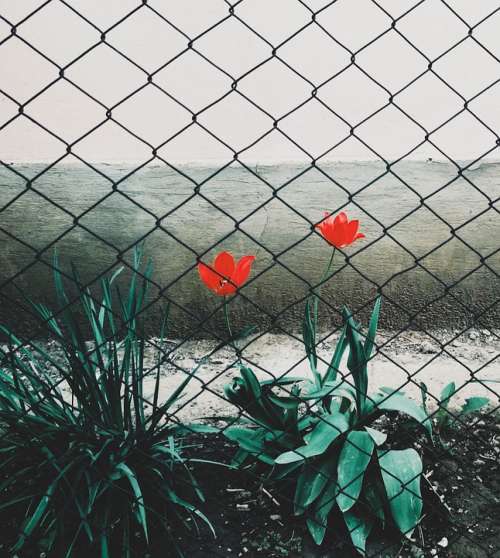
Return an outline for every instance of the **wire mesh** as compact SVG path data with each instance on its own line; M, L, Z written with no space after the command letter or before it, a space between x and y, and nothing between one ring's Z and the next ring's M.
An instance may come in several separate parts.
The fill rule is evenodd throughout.
M44 327L34 329L34 314L23 294L42 268L54 268L53 253L66 239L82 233L105 257L87 273L78 288L93 287L120 263L131 271L130 255L134 248L160 234L185 252L174 274L161 283L144 276L154 291L143 310L148 312L148 346L162 353L161 363L144 368L144 379L153 376L159 367L168 365L179 377L192 371L177 356L191 350L199 336L215 339L203 361L218 355L228 339L221 320L226 300L206 310L199 302L179 295L202 261L238 236L235 246L251 246L260 253L255 271L233 304L236 330L257 315L261 328L233 352L226 347L222 366L211 375L192 376L197 387L168 418L182 424L182 414L202 395L229 403L219 387L242 361L257 370L262 378L278 381L306 362L307 356L288 362L289 368L279 376L262 364L251 349L271 331L301 344L296 325L306 303L314 293L321 301L325 330L317 344L320 349L337 338L342 321L341 302L353 293L319 292L321 286L345 272L358 279L362 302L352 301L356 317L365 318L379 293L394 319L387 321L387 334L376 342L376 353L403 375L398 390L419 389L424 370L445 358L465 372L457 394L479 384L492 401L484 417L494 417L498 407L498 393L484 375L499 368L498 349L475 367L454 350L458 340L480 328L493 344L498 343L499 292L498 238L479 248L467 233L486 216L493 223L498 222L500 194L475 180L474 169L500 147L499 128L475 108L475 102L492 93L500 82L500 48L481 38L481 29L498 19L500 7L491 5L472 25L454 2L422 0L396 12L382 2L370 0L362 6L385 21L379 32L363 33L359 45L349 41L342 29L329 29L322 16L342 0L311 7L315 3L297 0L286 7L304 11L304 21L291 33L280 35L278 22L273 21L273 38L245 9L250 1L221 2L210 25L198 30L188 17L179 23L161 3L153 1L129 2L115 9L113 21L95 20L80 2L50 0L36 3L20 17L0 12L4 30L0 36L0 56L15 42L48 66L54 78L33 86L30 94L18 97L8 81L0 85L0 94L13 110L1 121L0 138L22 122L38 132L41 142L56 142L61 154L31 170L0 157L4 183L17 183L15 193L1 200L0 231L21 256L22 266L6 265L0 290L4 306L4 320L26 332L23 344L4 350L6 362L24 346L33 348ZM326 279L315 281L288 257L310 239L319 242L316 226L322 219L307 212L290 192L312 178L312 172L344 197L342 202L326 208L334 214L348 208L368 218L378 232L355 248L338 250L345 261ZM146 92L185 110L186 118L154 139L142 137L137 123L129 123L119 110ZM81 106L88 102L100 109L97 117L70 135L48 123L42 110L31 110L62 85L79 92ZM75 26L84 25L92 39L84 50L67 53L44 47L31 31L55 8L64 10ZM146 203L129 188L129 181L154 164L160 164L187 186L187 193L161 211L162 204ZM431 4L460 28L452 42L435 53L415 42L407 24L414 12ZM466 94L440 71L440 61L460 50L475 47L493 68L488 81ZM355 121L323 92L347 78L353 70L381 93L384 101ZM418 58L421 71L393 82L366 69L362 59L390 37ZM135 145L142 161L115 172L85 155L84 142L111 128ZM83 206L71 204L44 183L45 178L71 158L100 182L95 195ZM242 42L250 36L254 50L263 49L261 58L236 74L203 44L206 38L223 32L226 25L236 25ZM83 83L73 70L101 49L135 79L135 85L114 98L95 79ZM404 101L405 94L432 77L453 97L455 109L437 123L416 118ZM186 137L197 132L218 146L226 159L198 175L169 155L169 147ZM390 159L361 132L369 124L384 126L390 110L398 128L399 117L419 130L414 145ZM287 72L298 91L296 101L280 113L268 105L265 86L249 92L245 80L266 67ZM278 179L251 163L247 155L272 137L277 137L298 152L303 162ZM465 162L446 152L439 140L439 132L464 117L489 138L471 160ZM265 123L246 145L219 131L216 109L229 99L248 108ZM445 160L456 172L424 194L400 164L421 153L424 146ZM326 162L353 141L378 164L376 174L349 186ZM383 179L392 180L416 201L388 225L363 195ZM256 200L241 198L243 207L229 206L210 192L210 185L234 167L243 170L264 193ZM39 225L44 226L44 212L56 211L64 225L41 246L34 226L21 235L9 213L30 195L40 207ZM209 80L222 82L217 95L207 104L192 102L189 91L176 90L175 67L189 71L189 56L203 62ZM312 105L321 111L321 118L343 130L313 149L288 127L290 120ZM256 217L269 221L268 209L275 203L286 209L290 222L300 224L298 234L285 246L263 241L254 226ZM397 233L399 226L415 228L413 217L424 209L446 233L420 253ZM313 32L320 38L313 56L327 57L335 51L337 61L322 75L311 75L311 65L287 57L287 46ZM154 18L154 37L173 34L177 39L156 45L144 56L133 56L127 42L128 26L142 17ZM390 241L407 259L408 264L400 267L376 278L363 266L376 246ZM389 349L412 330L417 328L433 356L410 369ZM457 225L439 197L459 183L481 200ZM186 325L166 347L153 336L157 323L153 310L168 302ZM434 264L454 241L476 262L451 280L437 270ZM495 556L499 547L473 535L479 520L458 517L448 547L453 552L454 541L464 537L487 556ZM402 297L392 286L413 271L434 284L434 291L421 302ZM274 279L278 267L300 294L276 305L258 287ZM214 242L206 242L202 213L189 222L189 204L194 200L205 205L206 213L229 224ZM116 221L124 238L112 236L107 225L88 219L108 203L124 214ZM486 451L495 451L477 432L478 419L471 423L444 409ZM478 276L490 288L485 301L471 300L466 293ZM462 316L446 334L432 327L434 320L441 326L451 319L446 311ZM145 225L136 228L127 219L126 206L143 215ZM195 244L172 219L203 233ZM356 390L351 374L342 374L343 380ZM439 393L427 393L442 410ZM76 277L62 269L67 281L74 282ZM172 71L174 78L162 79L164 71ZM320 421L325 419L314 409L308 409ZM410 490L411 478L400 490ZM6 264L15 252L4 255ZM78 264L79 253L70 256ZM327 367L326 357L318 358ZM494 506L494 498L484 504Z

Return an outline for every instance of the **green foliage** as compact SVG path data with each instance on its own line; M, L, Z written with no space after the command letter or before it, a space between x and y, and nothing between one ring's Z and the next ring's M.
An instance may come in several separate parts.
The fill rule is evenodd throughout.
M434 413L430 413L428 407L428 389L425 383L421 381L420 386L423 407L430 420L430 416L434 421L436 430L441 434L447 429L451 421L471 413L478 411L484 407L490 402L489 398L480 396L474 396L466 399L463 405L454 413L448 409L452 398L456 396L457 392L456 386L454 382L448 383L442 390L437 402L438 408Z
M191 471L191 460L186 457L185 427L177 423L170 412L193 375L194 371L164 400L160 400L160 366L164 357L161 349L168 315L166 310L155 364L149 371L145 367L145 345L140 318L145 306L152 266L149 261L142 270L140 249L135 249L132 275L125 295L114 283L122 270L101 281L101 296L98 300L82 283L75 268L71 276L78 288L77 309L82 311L88 329L84 332L66 289L56 256L54 277L59 309L55 313L42 304L32 303L32 307L48 327L62 358L57 358L40 344L23 342L11 331L1 328L9 343L9 350L0 353L0 467L1 513L25 517L11 551L18 554L28 543L52 556L96 555L107 556L142 556L150 545L170 540L170 548L176 548L176 529L194 526L198 517L211 529L210 523L197 506L204 497ZM145 400L143 392L146 371L151 376L154 395L152 402Z
M230 426L226 431L226 436L240 445L234 462L241 465L251 456L270 466L270 477L278 480L289 478L295 483L294 510L297 515L304 515L309 530L315 542L320 545L325 537L329 516L336 512L342 515L354 546L361 554L365 553L366 541L374 525L385 526L389 518L405 537L410 535L421 519L422 507L420 484L422 469L421 459L414 449L392 450L387 445L387 434L380 430L380 417L388 413L398 412L413 418L431 438L432 432L431 423L422 407L399 392L384 387L373 395L369 394L368 362L372 358L380 308L380 299L376 300L365 336L348 310L343 311L344 325L331 359L324 374L318 370L319 357L316 352L316 320L311 317L311 303L307 303L304 324L304 342L313 377L312 381L299 378L260 382L250 369L242 367L238 378L224 390L228 399L244 411L244 424ZM348 349L347 359L342 358Z

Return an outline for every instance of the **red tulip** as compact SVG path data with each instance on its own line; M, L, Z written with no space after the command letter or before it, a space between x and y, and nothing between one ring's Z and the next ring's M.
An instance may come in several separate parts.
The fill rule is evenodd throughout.
M252 264L255 259L255 255L243 256L236 264L232 254L224 251L217 255L212 265L209 266L201 262L198 265L199 276L206 286L216 294L220 296L224 296L232 294L245 283L249 276Z
M341 212L335 217L327 212L325 212L325 219L320 223L315 226L328 243L332 245L336 248L343 248L351 244L358 239L366 237L365 235L358 232L359 226L359 220L353 220L349 221L345 212Z

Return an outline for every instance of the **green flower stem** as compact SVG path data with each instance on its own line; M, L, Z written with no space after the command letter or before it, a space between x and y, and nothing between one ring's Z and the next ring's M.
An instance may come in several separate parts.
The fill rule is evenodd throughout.
M233 348L236 353L238 360L240 360L240 353L239 349L236 344L233 340L233 336L229 318L228 305L227 297L224 295L223 311L226 325L229 336L229 343Z
M312 296L314 297L313 304L313 315L314 331L316 335L318 317L318 310L319 296L321 293L321 289L323 285L331 278L333 274L329 274L333 265L336 248L334 247L329 261L327 266L324 271L319 283L318 286L313 289Z

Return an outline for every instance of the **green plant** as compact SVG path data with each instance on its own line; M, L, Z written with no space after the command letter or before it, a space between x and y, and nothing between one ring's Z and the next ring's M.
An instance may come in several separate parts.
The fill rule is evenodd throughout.
M311 303L307 301L304 324L304 344L312 372L312 381L284 378L275 382L259 382L250 369L241 366L240 377L227 386L225 392L228 399L244 411L246 424L229 426L225 432L227 437L240 445L235 460L241 466L250 455L270 466L271 479L292 478L295 484L294 510L297 515L305 514L309 531L317 544L323 543L329 517L336 509L342 515L354 546L362 555L365 551L367 538L376 522L383 527L390 517L402 534L409 536L421 519L422 505L420 486L422 463L419 455L413 448L392 450L386 442L387 436L379 419L385 414L395 412L406 414L416 421L432 436L431 423L421 406L400 392L385 387L370 396L368 389L368 363L372 356L380 309L380 298L375 304L364 341L360 328L346 307L343 312L344 326L329 365L323 374L318 369L315 322L311 315ZM348 374L341 375L343 355L349 349L347 361ZM283 395L286 384L293 386Z
M153 270L150 261L141 272L141 249L134 251L131 279L124 297L115 282L122 269L101 281L102 296L98 302L73 269L72 278L78 289L79 310L83 310L86 329L82 328L66 290L56 256L54 277L59 309L55 313L43 304L32 303L34 310L46 324L62 355L61 361L39 343L24 343L4 326L0 329L9 341L9 350L1 352L0 371L0 514L21 514L22 521L11 551L17 553L30 543L51 556L69 557L83 555L118 556L144 556L145 550L166 541L181 554L176 544L179 528L191 528L198 517L212 530L211 524L197 506L204 497L191 471L194 460L186 457L186 427L175 420L175 413L169 414L196 370L191 372L176 389L165 398L160 397L160 366L164 357L161 349L169 311L165 311L156 365L146 368L146 343L141 330L141 315L145 307L148 285ZM146 401L143 394L145 373L151 374L153 392L153 402Z
M424 382L420 382L420 387L423 407L427 415L433 419L437 431L441 436L449 426L451 421L481 409L489 403L489 398L481 396L475 396L467 398L462 406L454 413L448 409L452 398L456 396L457 392L456 386L454 382L448 383L442 390L437 403L438 409L433 413L430 412L428 406L428 388Z

